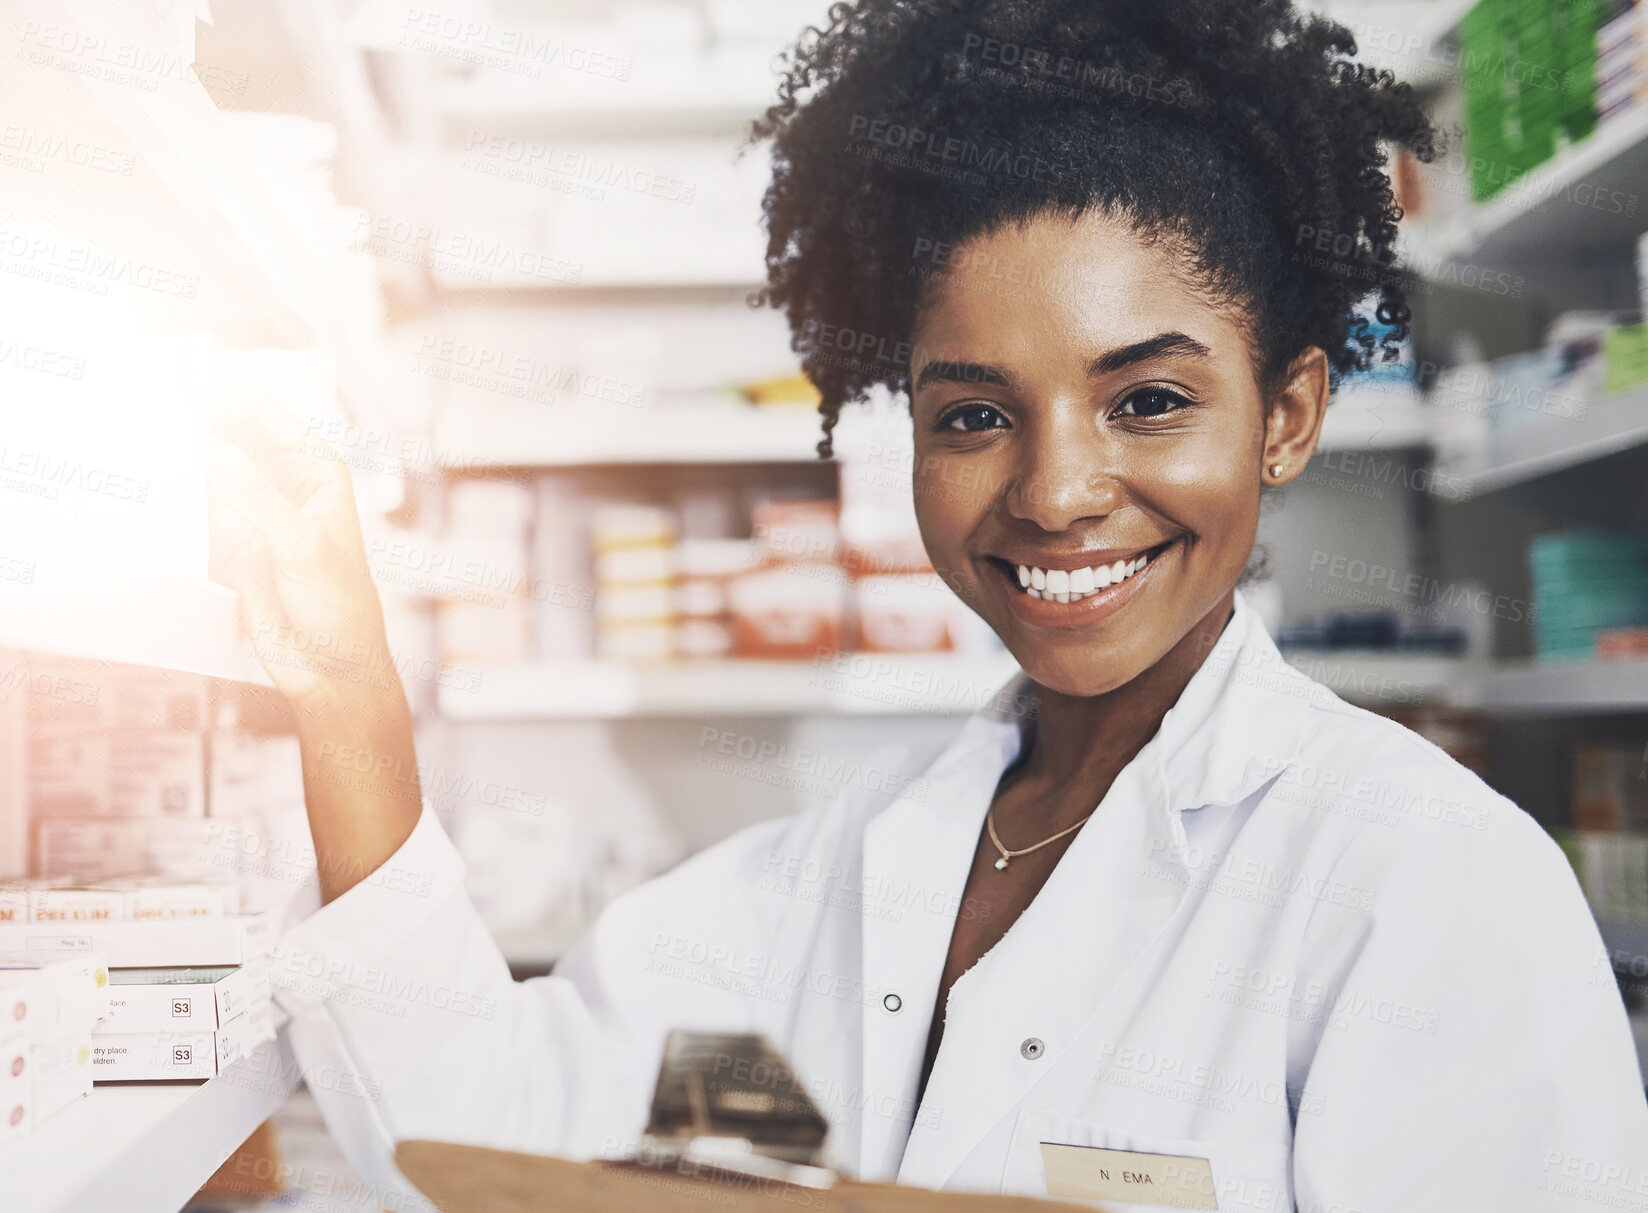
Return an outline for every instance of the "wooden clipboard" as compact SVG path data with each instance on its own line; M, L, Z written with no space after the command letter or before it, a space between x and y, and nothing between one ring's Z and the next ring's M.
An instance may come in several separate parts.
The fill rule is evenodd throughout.
M424 1140L400 1141L394 1158L399 1169L443 1213L717 1213L721 1210L827 1211L831 1213L1091 1213L1101 1206L996 1194L962 1194L910 1187L840 1181L825 1189L748 1178L715 1180L676 1171L652 1170L620 1162L574 1162L550 1157Z

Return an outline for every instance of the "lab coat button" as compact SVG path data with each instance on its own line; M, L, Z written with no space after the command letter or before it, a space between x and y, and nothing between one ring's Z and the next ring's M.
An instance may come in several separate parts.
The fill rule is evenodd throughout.
M1026 1039L1021 1043L1020 1050L1021 1054L1025 1059L1034 1060L1040 1058L1045 1050L1044 1042L1039 1038L1031 1037Z
M895 993L889 993L884 996L883 1003L885 1009L891 1013L896 1013L900 1011L902 1007L902 1000L900 996Z

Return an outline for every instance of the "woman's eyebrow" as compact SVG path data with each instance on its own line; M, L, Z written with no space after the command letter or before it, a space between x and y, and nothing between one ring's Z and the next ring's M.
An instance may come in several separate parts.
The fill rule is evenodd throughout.
M925 365L916 380L915 390L919 390L930 383L943 382L970 384L988 384L1012 389L1015 381L1010 372L992 365L954 360L932 360Z
M1184 355L1208 358L1213 353L1208 346L1181 332L1174 331L1160 334L1108 352L1091 362L1088 369L1089 376L1109 374L1138 362L1167 355Z
M1181 332L1174 331L1160 334L1108 352L1088 364L1089 377L1108 374L1145 360L1170 355L1210 357L1213 352L1205 344ZM1013 389L1016 380L1010 371L990 364L941 359L928 362L918 375L914 387L917 391L931 383L944 382L968 384L986 384Z

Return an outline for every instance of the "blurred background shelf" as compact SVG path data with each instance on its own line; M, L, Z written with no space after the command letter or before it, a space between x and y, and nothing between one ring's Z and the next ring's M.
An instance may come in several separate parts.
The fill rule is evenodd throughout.
M540 411L503 406L491 410L471 409L445 418L437 445L454 465L466 467L565 467L614 464L818 462L816 445L821 435L818 414L808 407L756 407L732 401L635 407L618 404L560 409L552 419Z
M599 661L538 663L482 669L476 691L443 686L439 695L441 714L453 721L567 720L754 715L964 715L991 701L1017 668L1009 655L971 656L846 653L817 662L726 660L635 666Z
M1557 255L1631 241L1642 231L1644 217L1641 200L1642 184L1648 180L1648 113L1640 109L1600 125L1591 135L1573 143L1482 204L1476 204L1413 242L1412 251L1416 265L1428 276L1435 277L1453 262L1469 261L1491 265L1518 265Z
M279 1108L300 1083L300 1068L283 1033L220 1076L202 1083L110 1084L96 1086L91 1096L0 1151L7 1213L106 1213L119 1209L179 1209L243 1141Z
M1405 705L1449 701L1451 689L1470 664L1459 658L1375 651L1295 649L1283 652L1286 662L1349 702L1376 706Z
M1433 481L1433 491L1475 495L1501 490L1648 444L1648 388L1639 387L1631 391L1601 397L1589 403L1583 418L1567 418L1488 435L1475 449L1450 452L1446 465L1450 477Z
M1463 678L1454 696L1455 702L1500 715L1538 716L1589 715L1648 712L1648 659L1629 660L1600 660L1505 662Z

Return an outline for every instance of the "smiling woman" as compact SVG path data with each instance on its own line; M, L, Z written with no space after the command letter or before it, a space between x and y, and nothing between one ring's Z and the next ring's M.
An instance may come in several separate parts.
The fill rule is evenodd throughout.
M342 466L311 457L276 416L231 418L218 454L215 511L272 677L301 707L307 800L327 905L282 939L283 996L305 1064L368 1074L383 1094L378 1107L317 1092L357 1167L389 1183L394 1139L424 1136L585 1157L631 1149L670 1028L763 1032L783 1051L829 1121L832 1164L858 1177L968 1190L1098 1198L1117 1208L1444 1210L1622 1207L1648 1170L1648 1122L1625 1015L1594 923L1560 850L1522 810L1411 732L1343 702L1287 665L1236 587L1253 549L1262 489L1298 477L1315 448L1335 378L1382 355L1352 306L1368 294L1393 341L1405 328L1386 153L1393 142L1429 156L1431 136L1410 90L1357 64L1345 30L1270 0L860 0L805 36L758 135L774 139L766 302L783 307L823 408L825 452L841 408L881 384L909 398L920 533L934 566L1010 648L1023 673L936 755L893 745L871 765L916 776L742 831L613 903L552 976L516 985L463 890L462 866L431 811L407 806L402 788L328 778L325 758L343 744L392 770L416 769L404 702L348 669L280 648L291 633L362 635L377 652L383 635ZM365 1001L384 985L413 994L389 1020ZM421 890L364 878L386 863ZM1571 1172L1613 1177L1576 1195Z

